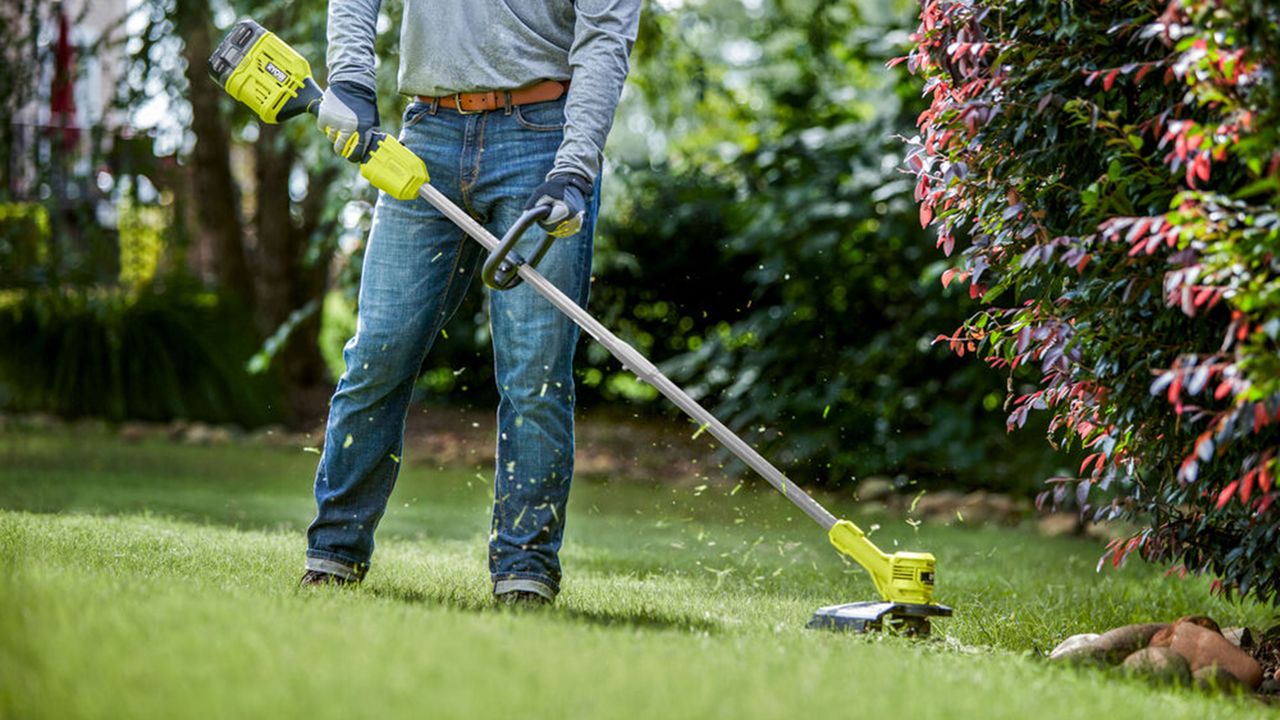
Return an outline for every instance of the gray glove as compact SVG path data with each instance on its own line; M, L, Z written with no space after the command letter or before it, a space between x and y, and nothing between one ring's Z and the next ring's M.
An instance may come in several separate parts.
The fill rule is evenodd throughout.
M540 225L551 235L557 237L567 237L575 234L581 229L586 209L586 201L593 193L593 185L585 178L575 173L565 173L551 176L533 192L526 205L526 210L542 206L550 206L550 212L540 221Z
M357 83L346 81L338 81L331 84L325 92L318 110L318 126L333 143L334 149L337 154L357 164L364 162L368 151L371 133L379 124L379 116L376 103L376 95L373 89Z

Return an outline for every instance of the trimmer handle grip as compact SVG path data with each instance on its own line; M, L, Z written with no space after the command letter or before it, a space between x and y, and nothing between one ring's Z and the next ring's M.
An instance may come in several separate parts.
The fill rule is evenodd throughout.
M416 197L422 185L429 182L429 174L424 162L414 153L398 141L396 137L378 130L373 130L367 155L360 165L360 172L371 184L393 197L402 200L408 200Z
M533 255L527 260L513 249L525 231L538 221L543 219L551 212L551 206L545 205L525 210L506 233L483 265L482 274L483 283L492 289L503 290L514 288L523 281L518 274L519 267L526 264L532 267L536 267L556 238L546 232L536 245Z

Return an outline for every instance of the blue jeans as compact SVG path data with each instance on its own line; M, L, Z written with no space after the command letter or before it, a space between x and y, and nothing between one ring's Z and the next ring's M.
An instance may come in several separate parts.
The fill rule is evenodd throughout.
M365 251L359 298L357 332L344 348L346 369L333 396L315 486L318 514L308 531L307 567L358 580L367 571L374 546L374 531L385 510L401 464L405 418L418 371L435 338L455 312L485 256L481 247L424 200L399 201L381 194ZM490 320L499 395L496 478L489 560L495 594L524 589L552 598L559 590L561 544L574 458L573 412L575 397L572 361L580 330L525 283L514 289L490 293ZM545 178L563 138L564 110L562 100L473 115L416 102L406 110L400 141L427 161L433 185L499 237L514 223L532 192ZM582 306L587 302L598 187L580 233L556 241L539 266L540 272ZM534 241L541 230L533 228L521 244Z

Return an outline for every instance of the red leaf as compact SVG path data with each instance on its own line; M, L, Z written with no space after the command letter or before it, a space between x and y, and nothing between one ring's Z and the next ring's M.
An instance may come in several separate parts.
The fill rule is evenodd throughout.
M1119 73L1119 69L1112 69L1105 77L1103 83L1104 91L1110 91L1114 84L1115 80Z
M955 276L958 272L957 268L952 268L945 271L944 272L941 277L941 281L944 288L947 288Z
M1215 293L1217 289L1210 287L1201 287L1196 294L1193 302L1196 307L1202 307Z
M1273 479L1271 474L1268 460L1264 460L1259 470L1258 479L1258 486L1265 492L1270 492L1273 483Z
M1269 494L1261 499L1257 507L1256 513L1260 515L1266 512L1273 503L1277 496L1276 494Z
M1084 473L1086 467L1094 460L1096 456L1101 455L1101 453L1094 453L1087 456L1082 463L1080 467L1079 473L1082 474Z
M1227 504L1239 485L1239 480L1230 482L1221 492L1218 497L1216 505L1217 509L1222 509Z
M907 60L909 58L906 56L901 56L890 59L886 64L886 67L891 68Z
M931 203L923 203L920 208L920 220L922 228L927 227L933 219L933 209Z
M1127 241L1131 243L1140 240L1145 237L1148 231L1152 226L1154 218L1146 218L1135 224L1127 236Z
M1135 82L1141 82L1144 77L1152 70L1156 67L1155 63L1148 64L1144 64L1140 67L1135 76Z
M1257 470L1255 469L1247 473L1244 477L1241 485L1239 489L1240 497L1242 503L1247 503L1252 494L1254 482L1256 476Z
M1220 383L1214 394L1214 400L1222 400L1227 394L1229 394L1232 388L1232 382L1229 380L1225 380Z

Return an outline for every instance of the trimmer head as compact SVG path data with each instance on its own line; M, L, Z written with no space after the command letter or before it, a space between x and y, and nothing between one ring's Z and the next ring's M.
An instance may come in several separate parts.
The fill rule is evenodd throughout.
M941 605L865 601L818 608L806 626L810 629L820 629L863 633L885 629L917 637L928 637L931 632L930 618L952 616L952 608Z

